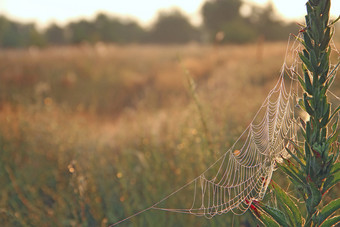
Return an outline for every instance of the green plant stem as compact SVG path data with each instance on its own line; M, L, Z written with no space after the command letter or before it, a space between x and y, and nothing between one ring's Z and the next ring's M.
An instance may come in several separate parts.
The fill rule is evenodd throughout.
M329 126L333 118L339 110L339 105L332 114L331 106L327 98L327 92L334 79L338 65L331 69L330 64L330 58L331 48L329 44L333 34L332 29L334 22L329 23L330 0L309 0L306 5L307 6L306 25L300 32L302 33L302 39L298 38L304 48L299 54L302 61L302 66L303 76L298 75L299 82L303 90L303 98L299 100L299 104L310 116L309 120L306 122L301 119L301 128L304 139L304 148L291 141L296 152L297 156L287 150L294 159L291 161L286 159L279 167L289 176L291 181L302 194L305 204L306 209L305 218L302 222L304 227L319 226L326 222L328 226L338 223L338 218L332 218L333 214L340 209L340 200L333 201L323 206L321 202L326 193L340 181L340 172L339 163L336 163L340 152L339 145L337 139L340 132L336 119L331 128ZM297 204L294 205L292 201L282 199L290 197L288 192L281 192L276 195L279 201L289 201L280 203L284 210L278 210L273 208L266 211L266 207L262 206L257 206L261 211L265 211L267 215L278 223L284 226L301 226L301 222L290 225L291 220L285 219L296 210ZM327 132L332 128L332 133Z
M307 166L303 175L307 178L308 186L305 191L306 197L306 205L307 215L305 225L306 227L316 225L318 210L317 206L320 204L323 195L322 191L324 182L326 178L330 177L330 171L336 160L336 155L332 154L330 149L332 145L327 132L327 125L330 120L330 104L327 98L327 92L332 76L330 72L329 56L331 49L329 43L332 37L331 28L329 24L329 20L330 0L309 0L306 4L307 8L306 23L306 28L302 30L303 36L303 42L305 49L300 53L300 57L303 62L304 84L305 90L303 100L304 106L307 112L310 116L310 120L306 122L306 129L305 151Z

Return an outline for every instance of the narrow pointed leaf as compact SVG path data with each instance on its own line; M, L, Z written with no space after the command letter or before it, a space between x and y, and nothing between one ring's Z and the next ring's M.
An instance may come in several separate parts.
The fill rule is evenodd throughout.
M332 131L335 132L337 128L338 124L338 119L337 117L333 125L332 126Z
M340 109L340 106L338 106L335 111L334 111L329 119L330 122L335 115ZM333 129L333 131L334 131L334 130Z
M317 66L318 65L318 61L314 50L313 48L310 52L310 62L312 65L313 66Z
M322 119L320 126L322 127L326 126L329 121L330 107L330 106L329 104L327 110L326 108L326 113L325 113L323 118Z
M338 162L334 164L331 169L330 173L332 174L340 171L340 162Z
M340 130L338 130L328 139L327 143L331 144L336 141L339 135Z
M258 208L258 213L256 213L252 210L250 210L253 216L260 222L265 226L280 227L280 226L277 222L276 223L274 219L270 217L266 214L263 212L259 211L259 210Z
M313 46L310 38L306 32L304 32L303 35L303 37L306 49L309 50L313 48Z
M305 167L305 164L301 162L303 161L299 160L301 159L299 158L287 148L286 149L286 150L294 159L295 160L302 166L300 167Z
M307 94L305 92L304 97L304 104L306 111L309 115L313 115L315 111L314 111L308 102L306 96L307 98Z
M305 185L305 181L302 177L302 179L293 171L289 168L288 168L285 166L278 163L277 162L278 167L280 167L282 171L286 173L289 177L295 181L296 181L296 183L303 185Z
M300 211L297 206L294 202L284 190L277 184L272 181L272 184L271 184L275 192L280 203L284 204L289 210L291 222L294 223L294 226L301 226L302 224L302 216Z
M288 227L289 226L287 220L286 221L286 216L279 210L275 208L266 205L262 205L259 207L274 219L274 220L282 226L284 227Z
M319 72L322 73L326 72L328 70L329 66L329 56L331 52L331 49L329 49L322 57L321 62L319 68ZM324 81L321 81L321 83L322 85Z
M299 106L300 106L302 110L306 111L304 104L304 103L303 99L299 99L298 104L299 102Z
M313 93L313 87L311 83L310 77L307 71L305 72L304 73L304 77L306 88L305 90L309 93L308 94L312 95Z
M314 70L311 63L308 58L306 58L303 54L299 53L299 55L301 59L309 71L314 71Z
M318 214L319 220L319 224L323 223L323 222L337 210L340 208L340 198L336 200L334 200L332 201L325 206L323 208L320 212L319 216Z
M306 85L302 78L298 75L297 74L298 79L300 83L300 84L305 91L306 91L307 87L306 89Z
M304 156L303 153L303 149L292 140L290 139L287 140L293 145L295 150L299 156L303 157Z
M326 182L325 180L323 190L322 192L324 193L330 189L334 186L339 182L340 182L340 171L338 171L326 179Z
M336 23L336 22L340 20L340 16L339 16L329 25L332 25Z
M319 226L322 227L330 227L334 226L340 222L340 216L337 216L333 217L327 220L323 223L321 223L323 224Z

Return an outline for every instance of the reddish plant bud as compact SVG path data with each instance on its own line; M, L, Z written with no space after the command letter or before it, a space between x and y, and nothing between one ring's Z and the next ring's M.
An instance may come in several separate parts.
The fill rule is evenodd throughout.
M312 150L316 158L321 158L321 154L313 149Z
M309 173L306 179L308 183L311 182L312 182L311 175L310 177Z

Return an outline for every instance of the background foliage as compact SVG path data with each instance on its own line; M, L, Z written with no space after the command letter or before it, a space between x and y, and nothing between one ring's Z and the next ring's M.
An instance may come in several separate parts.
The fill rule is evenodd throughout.
M267 40L286 40L289 34L296 32L298 26L294 23L286 23L279 19L276 15L273 7L270 3L264 7L250 6L251 10L250 14L246 16L240 14L240 8L244 3L239 0L211 0L204 3L201 10L201 14L204 24L197 26L192 25L187 16L178 10L174 9L160 11L154 22L149 27L143 27L134 20L115 17L102 13L100 13L92 20L81 19L81 20L70 22L64 26L60 26L56 24L51 24L44 29L37 29L34 23L24 24L13 21L3 16L0 17L0 47L6 48L11 47L22 47L35 46L42 47L48 45L66 45L84 43L95 43L99 42L123 44L130 43L150 43L173 44L192 42L215 42L217 33L221 32L225 35L216 41L220 42L235 42L239 43L250 42L265 38Z

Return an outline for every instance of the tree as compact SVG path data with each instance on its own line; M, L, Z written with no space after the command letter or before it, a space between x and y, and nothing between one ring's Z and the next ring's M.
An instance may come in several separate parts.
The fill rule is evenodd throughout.
M295 23L284 23L276 14L274 6L272 2L270 2L264 7L252 6L252 11L250 15L247 19L252 28L256 29L258 33L258 36L264 37L267 40L279 40L288 37L291 32L297 31L298 27Z
M68 25L66 29L67 29L70 34L70 39L71 43L78 44L85 41L92 43L98 41L98 38L95 33L95 29L94 24L86 20L81 20L77 22L73 22Z
M225 25L221 28L221 32L223 32L223 39L221 40L215 40L217 41L224 42L241 43L245 43L250 42L256 40L256 39L258 35L258 31L243 19L240 19L233 21L223 24Z
M46 41L49 43L47 44L61 45L66 43L65 35L64 33L64 29L55 24L51 24L45 31L44 33Z
M100 41L107 42L126 43L137 42L141 42L144 40L145 32L143 28L136 22L132 20L124 20L117 18L111 18L104 14L100 12L97 16L94 22L95 31L97 36Z
M182 14L179 10L174 10L169 12L160 12L157 19L150 32L148 41L157 43L166 44L171 44L186 43L190 41L199 39L199 33L197 29L191 25L187 17Z
M1 16L0 19L0 46L6 48L11 47L9 48L18 47L27 47L32 45L37 46L43 46L44 44L44 39L43 37L36 28L34 24L23 24L14 22L5 18L5 17Z
M206 1L202 7L201 11L203 18L203 22L205 27L208 31L212 39L213 37L213 40L216 34L216 33L222 30L226 23L239 19L241 17L239 11L242 4L243 3L239 0L209 0L211 1Z

